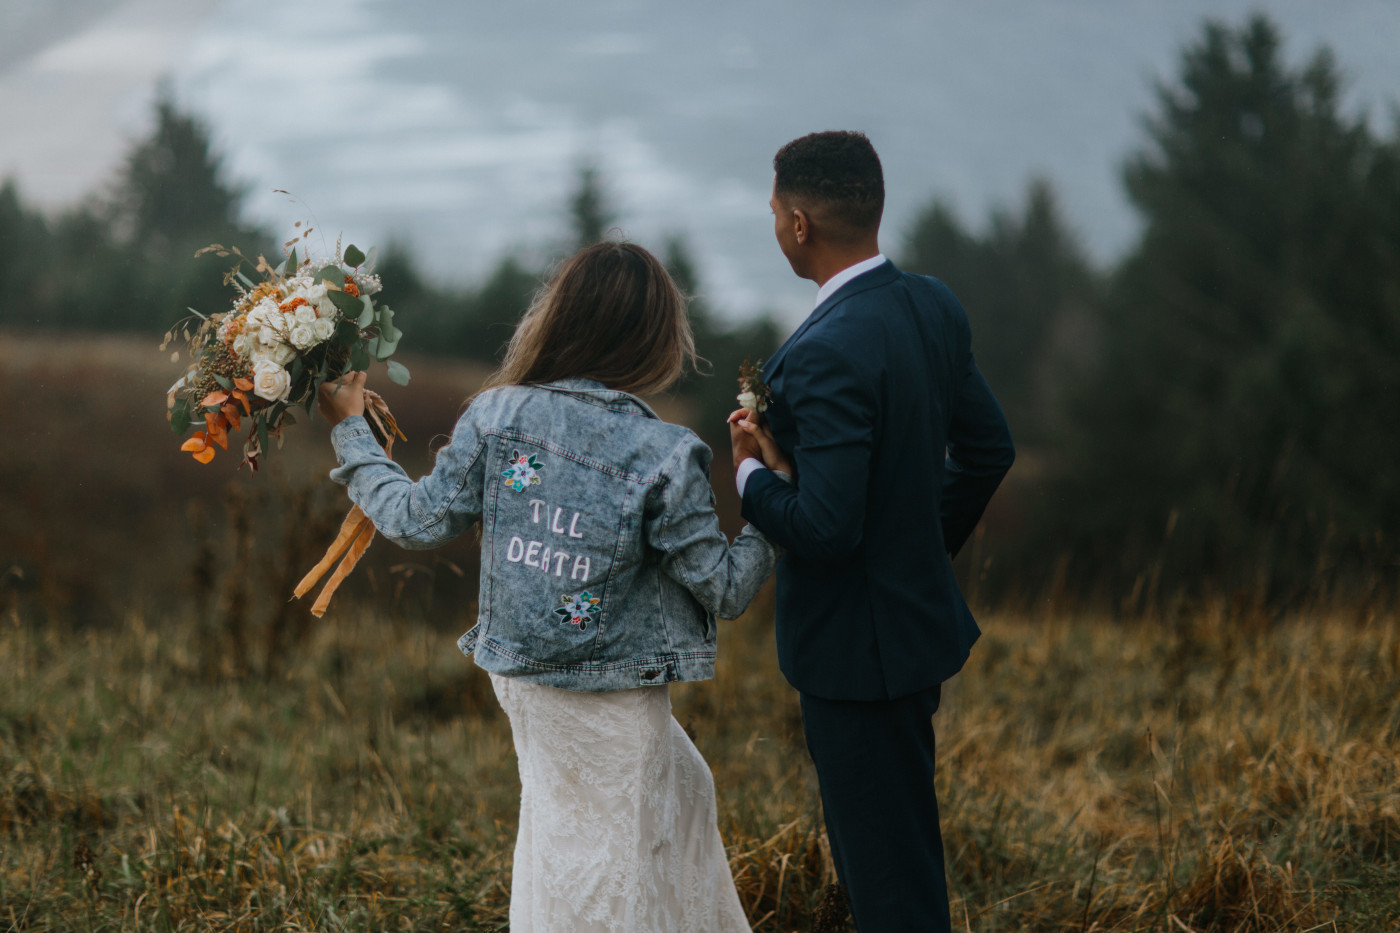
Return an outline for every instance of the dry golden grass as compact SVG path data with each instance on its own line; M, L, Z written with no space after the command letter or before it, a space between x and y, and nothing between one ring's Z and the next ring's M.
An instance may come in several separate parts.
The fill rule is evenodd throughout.
M16 930L504 929L518 788L508 728L480 671L456 653L451 630L342 606L292 648L271 677L234 676L224 657L229 635L195 618L128 615L108 630L68 631L33 625L12 611L0 631L0 665L9 680L0 707L0 923ZM1400 625L1393 616L1320 614L1265 628L1205 606L1167 624L990 616L970 666L951 683L938 718L941 794L956 926L970 930L1384 931L1400 924ZM766 603L725 628L717 681L674 688L675 712L712 764L720 794L721 822L741 896L757 931L809 930L830 874L812 774L804 754L794 696L775 671Z

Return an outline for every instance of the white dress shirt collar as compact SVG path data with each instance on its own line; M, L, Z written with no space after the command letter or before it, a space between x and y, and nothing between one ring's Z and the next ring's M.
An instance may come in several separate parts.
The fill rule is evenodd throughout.
M882 253L878 253L874 256L859 262L842 270L834 275L824 284L819 289L814 307L819 305L845 284L856 277L885 263L886 259Z

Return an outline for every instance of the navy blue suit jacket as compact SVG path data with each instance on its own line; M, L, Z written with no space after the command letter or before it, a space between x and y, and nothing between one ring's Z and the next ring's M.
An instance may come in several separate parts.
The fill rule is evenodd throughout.
M741 504L744 517L787 550L777 569L777 641L780 666L790 683L803 692L834 700L890 700L939 684L959 670L980 632L956 584L950 558L968 538L1015 456L1004 414L972 358L968 319L953 293L937 279L904 273L888 262L851 280L820 305L763 367L772 396L766 415L777 441L796 468L795 486L762 469L748 479Z

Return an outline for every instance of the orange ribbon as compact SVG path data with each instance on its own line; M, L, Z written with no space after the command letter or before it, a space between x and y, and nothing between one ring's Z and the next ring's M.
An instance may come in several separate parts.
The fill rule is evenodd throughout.
M372 522L356 504L346 516L337 536L321 559L301 581L294 590L294 597L300 598L310 591L325 574L341 559L311 608L311 613L317 617L323 616L335 591L357 564L374 538L376 530ZM365 415L384 440L383 445L386 455L391 456L394 438L406 439L381 396L371 390L365 390Z

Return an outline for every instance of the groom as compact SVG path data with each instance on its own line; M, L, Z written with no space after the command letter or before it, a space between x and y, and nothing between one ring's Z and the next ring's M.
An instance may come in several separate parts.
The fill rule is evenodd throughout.
M815 309L763 368L771 396L764 429L738 411L731 419L743 516L788 551L778 566L776 631L780 667L800 695L804 732L818 776L833 859L860 933L951 929L934 782L935 746L932 717L940 702L940 684L961 668L979 631L954 580L951 558L969 537L1014 457L1012 442L1001 409L972 358L968 319L952 292L936 279L901 272L880 253L877 235L885 197L880 161L864 134L827 131L796 139L777 151L771 204L778 244L796 274L819 285ZM795 473L795 484L766 468L760 460Z

